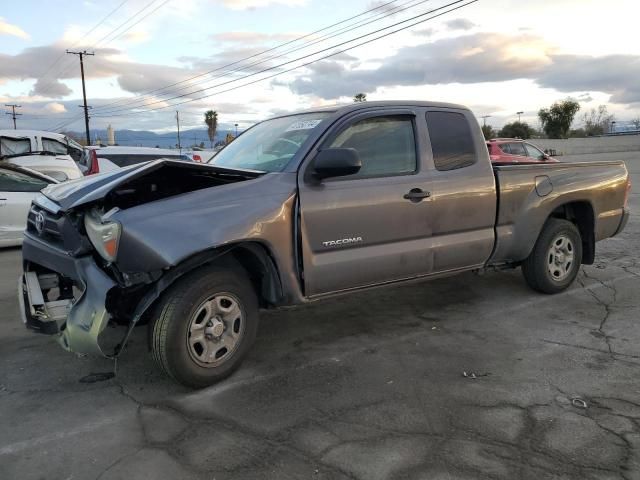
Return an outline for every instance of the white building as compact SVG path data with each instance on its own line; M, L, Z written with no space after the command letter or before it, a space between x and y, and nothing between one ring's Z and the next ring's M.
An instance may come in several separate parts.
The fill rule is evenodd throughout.
M111 125L109 124L107 128L107 143L110 147L115 145L115 132Z

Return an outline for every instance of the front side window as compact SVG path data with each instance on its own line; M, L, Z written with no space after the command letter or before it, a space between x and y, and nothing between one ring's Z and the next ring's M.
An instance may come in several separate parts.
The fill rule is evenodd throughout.
M38 192L49 184L43 180L18 172L12 170L0 169L0 192Z
M65 155L68 153L68 149L66 145L61 142L57 140L52 139L43 137L42 139L43 151L50 152L56 154Z
M544 158L544 153L537 148L530 144L526 143L524 143L527 152L527 156L537 159L541 159Z
M413 122L412 117L404 116L392 116L370 118L357 122L348 127L337 136L329 146L335 148L352 148L357 151L363 166L358 173L344 178L350 179L355 178L409 174L415 172L417 168L417 161Z
M267 120L258 124L241 134L217 154L211 162L215 166L256 170L268 172L277 172L282 171L321 121L328 116L331 112L317 112L305 114L294 115Z
M452 112L433 111L426 114L429 133L435 168L440 171L445 171L463 168L472 165L476 162L476 156L473 137L467 120L463 114Z

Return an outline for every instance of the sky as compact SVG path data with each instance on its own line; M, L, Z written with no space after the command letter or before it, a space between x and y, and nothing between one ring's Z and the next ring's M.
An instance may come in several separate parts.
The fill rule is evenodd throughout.
M0 13L0 102L19 105L18 128L83 132L82 89L78 56L64 53L66 49L96 54L85 58L86 87L92 128L101 129L110 124L116 129L175 131L178 110L182 129L204 127L203 113L210 109L218 111L221 127L237 124L242 128L268 117L305 108L349 102L355 93L364 92L369 100L429 100L463 103L496 128L519 117L537 127L537 110L570 96L582 104L575 123L579 127L581 114L604 103L619 123L640 117L640 51L636 33L640 4L631 0L478 0L474 2L445 0L127 0L25 0L7 3ZM0 128L12 128L11 115L2 115Z

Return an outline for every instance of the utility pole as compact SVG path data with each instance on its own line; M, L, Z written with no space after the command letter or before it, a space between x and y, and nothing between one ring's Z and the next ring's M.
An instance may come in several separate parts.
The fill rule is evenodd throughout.
M239 136L238 135L238 123L235 123L235 137Z
M85 123L86 139L87 145L91 145L89 126L89 119L87 102L86 95L85 81L83 61L83 56L93 56L95 53L89 53L85 50L81 52L77 52L66 50L66 54L71 54L78 55L80 60L81 76L82 81L83 99L83 106L85 119Z
M491 115L486 115L479 117L482 118L484 122L483 125L486 126L486 119L491 117Z
M525 113L522 111L517 112L516 113L518 116L518 123L521 123L521 114Z
M177 130L177 134L178 148L181 154L181 149L180 132L179 115L179 111L176 111Z
M16 117L21 115L23 114L16 113L16 108L21 108L21 105L13 104L5 104L6 107L11 107L12 109L12 113L6 112L7 115L12 115L14 130L18 129L17 128L16 123Z

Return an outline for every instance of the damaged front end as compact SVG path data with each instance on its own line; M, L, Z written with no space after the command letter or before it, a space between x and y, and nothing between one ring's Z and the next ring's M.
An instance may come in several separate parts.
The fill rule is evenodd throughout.
M103 350L98 339L112 318L107 311L106 302L108 292L118 284L94 260L92 244L77 227L80 221L76 216L63 214L40 196L40 202L34 202L28 216L28 224L23 244L23 274L20 280L18 294L23 322L30 328L42 333L58 335L60 344L66 349L76 352L109 356L114 353Z
M59 343L67 350L80 353L114 357L120 352L135 325L175 274L168 266L161 266L158 257L149 257L149 252L135 251L135 244L115 216L119 212L172 196L257 177L258 172L235 173L213 168L159 160L123 175L98 177L92 189L89 181L67 188L67 195L60 195L60 191L46 191L36 198L29 213L23 246L23 274L19 282L19 297L22 319L26 326L42 333L57 335ZM124 265L119 260L123 242L127 250ZM100 197L96 196L97 189L104 191Z

